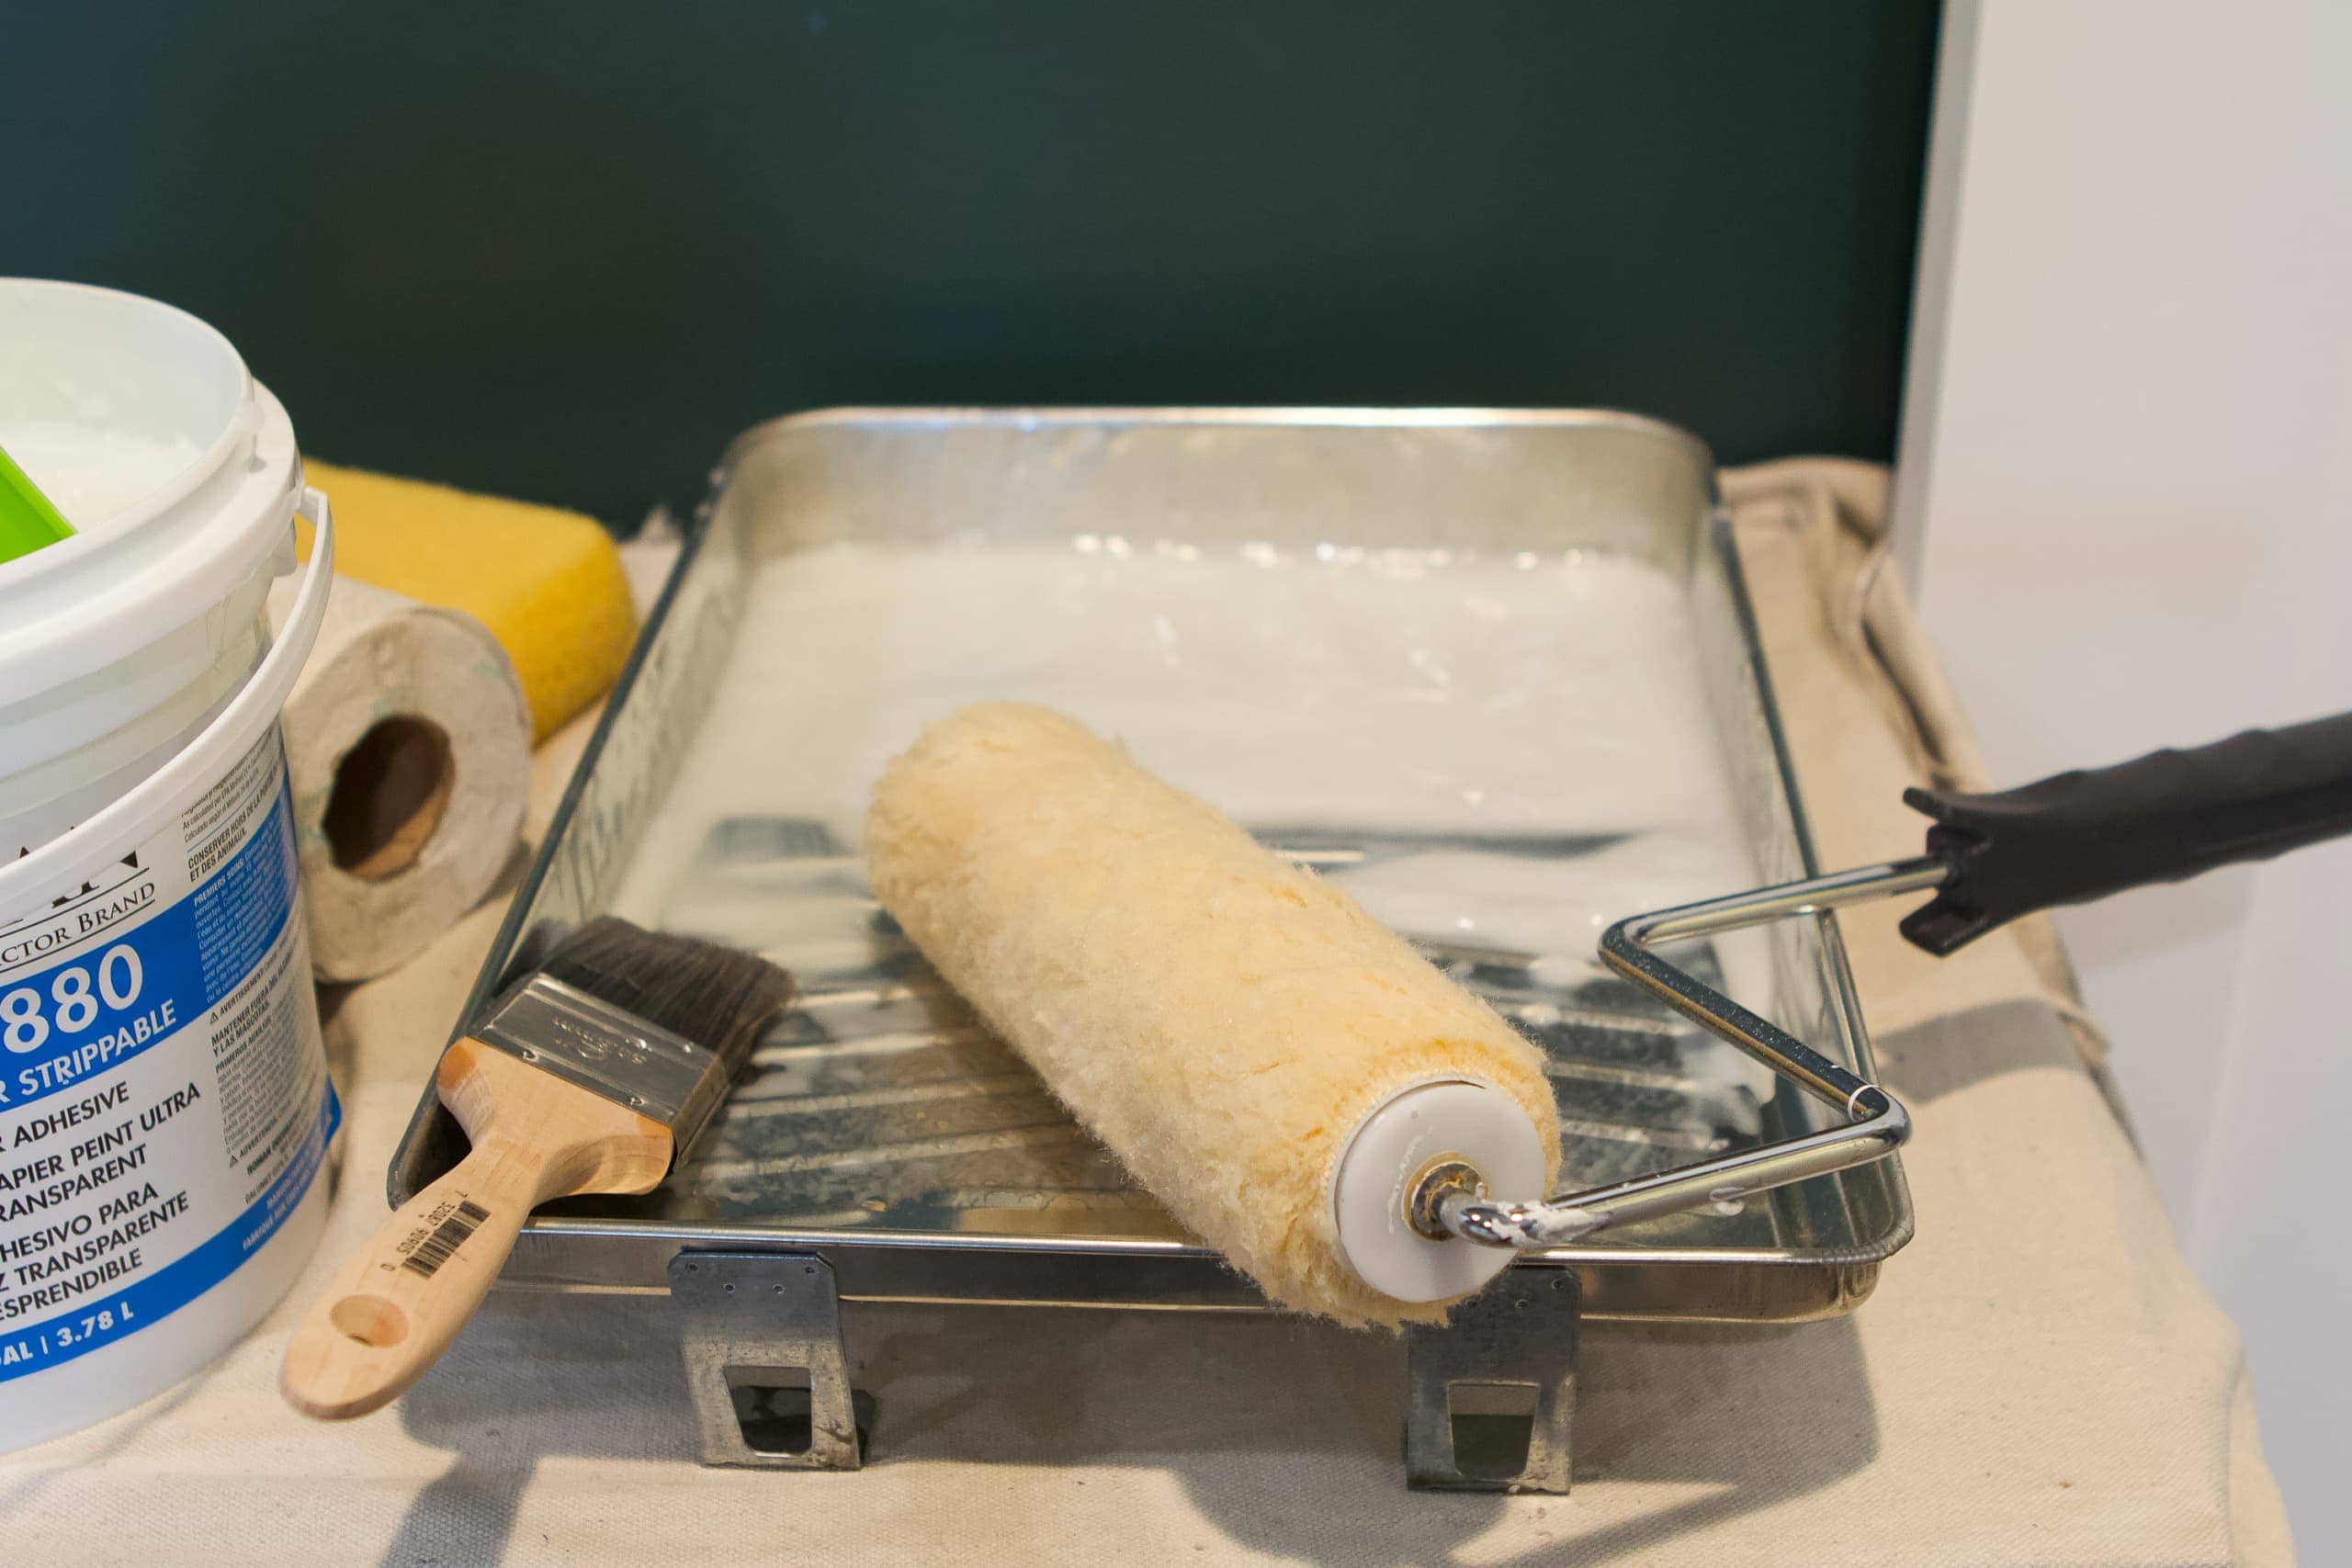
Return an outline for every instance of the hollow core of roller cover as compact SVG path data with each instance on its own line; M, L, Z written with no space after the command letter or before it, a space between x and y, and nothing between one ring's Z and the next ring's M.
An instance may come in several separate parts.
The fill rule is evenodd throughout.
M1541 1198L1546 1163L1539 1134L1526 1112L1509 1096L1490 1085L1452 1078L1409 1086L1388 1098L1357 1127L1341 1156L1333 1183L1334 1218L1341 1250L1350 1267L1370 1286L1399 1301L1419 1303L1446 1300L1476 1291L1511 1262L1514 1251L1454 1238L1434 1241L1413 1229L1406 1210L1410 1186L1434 1162L1451 1155L1476 1168L1493 1196L1509 1200Z

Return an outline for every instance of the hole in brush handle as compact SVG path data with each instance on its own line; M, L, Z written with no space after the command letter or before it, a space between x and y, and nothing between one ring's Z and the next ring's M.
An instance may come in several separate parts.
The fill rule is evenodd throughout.
M370 1294L349 1295L336 1301L329 1314L332 1325L347 1339L373 1349L396 1347L408 1337L411 1326L408 1316L398 1304L383 1297Z

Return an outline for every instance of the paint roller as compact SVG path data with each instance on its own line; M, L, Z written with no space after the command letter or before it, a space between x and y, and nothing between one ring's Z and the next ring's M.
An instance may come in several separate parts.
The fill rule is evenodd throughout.
M1558 1245L1631 1221L1747 1196L1885 1156L1907 1137L1909 1118L1893 1097L1660 956L1657 947L1905 894L1933 893L1900 924L1913 944L1940 956L2022 915L2352 835L2352 713L1979 795L1912 789L1905 800L1931 818L1925 853L1628 918L1603 934L1600 955L1611 968L1760 1060L1843 1120L1761 1145L1600 1188L1529 1202L1491 1196L1548 1191L1555 1173L1556 1118L1534 1049L1342 895L1274 856L1207 805L1155 779L1077 723L1040 707L970 707L933 726L885 773L868 824L874 889L913 941L1174 1215L1253 1276L1277 1303L1362 1324L1433 1320L1523 1250Z
M995 703L967 708L933 725L885 772L866 826L871 880L877 897L932 963L1178 1220L1250 1274L1276 1303L1361 1325L1431 1321L1508 1264L1513 1254L1415 1225L1409 1199L1441 1172L1466 1168L1499 1192L1548 1192L1557 1173L1557 1116L1537 1050L1340 891L1275 855L1207 804L1156 778L1079 723L1043 707Z

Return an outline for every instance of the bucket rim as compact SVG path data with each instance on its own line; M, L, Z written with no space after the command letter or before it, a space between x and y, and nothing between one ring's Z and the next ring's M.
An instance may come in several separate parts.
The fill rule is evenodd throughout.
M153 773L74 827L0 869L0 917L73 876L76 870L129 852L235 762L277 719L317 638L332 588L334 542L330 503L322 491L305 486L297 499L293 513L313 523L314 546L290 612L268 652L217 716Z
M74 536L0 565L0 592L9 587L11 576L26 581L43 570L56 570L72 559L77 544L84 549L97 548L115 536L130 532L184 501L229 461L238 446L255 431L254 380L249 367L231 339L213 324L184 308L128 290L72 280L0 276L0 301L16 295L80 297L170 322L204 341L217 354L234 384L232 405L222 425L198 454L164 481L131 503L89 522L74 521Z

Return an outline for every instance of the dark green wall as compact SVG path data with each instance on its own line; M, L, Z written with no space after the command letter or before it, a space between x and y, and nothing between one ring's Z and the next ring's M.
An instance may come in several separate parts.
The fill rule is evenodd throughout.
M79 277L170 299L214 321L287 402L316 454L578 505L624 523L656 498L692 499L707 463L742 425L789 410L846 402L1609 403L1686 423L1732 461L1794 451L1892 452L1938 10L1921 3L1177 4L1147 0L760 0L170 4L5 0L0 38L0 271Z

